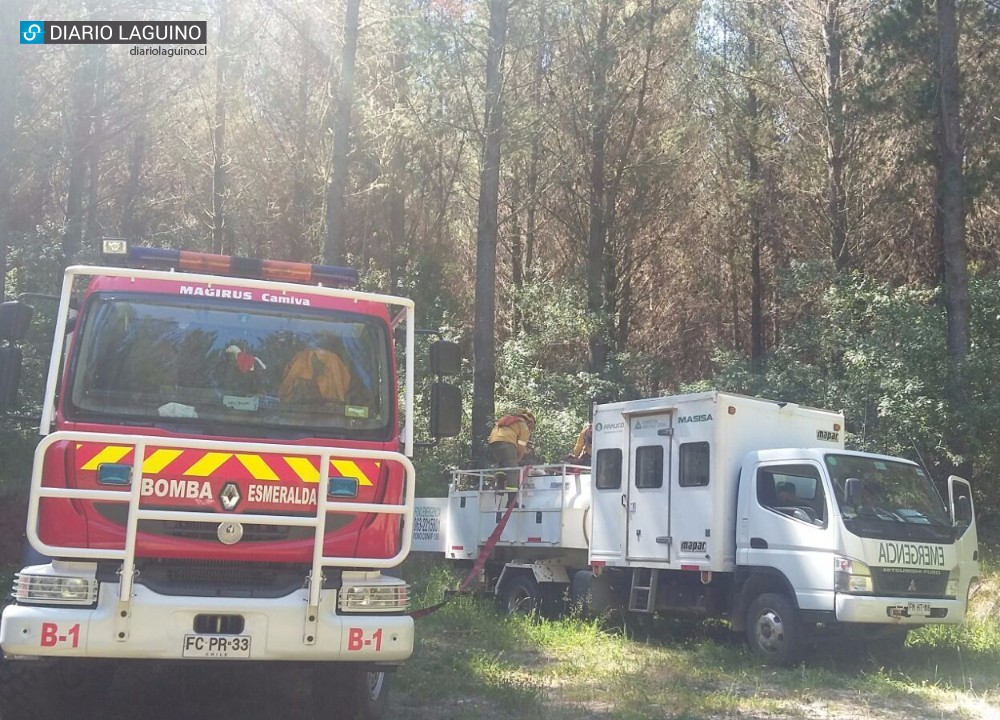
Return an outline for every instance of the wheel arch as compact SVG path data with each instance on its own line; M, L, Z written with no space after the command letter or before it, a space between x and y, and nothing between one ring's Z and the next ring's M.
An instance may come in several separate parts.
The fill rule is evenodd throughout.
M746 613L754 599L764 593L776 593L785 596L796 610L800 609L794 588L786 576L776 568L758 567L744 569L738 575L729 611L729 619L731 627L734 631L741 632L745 630L746 624Z

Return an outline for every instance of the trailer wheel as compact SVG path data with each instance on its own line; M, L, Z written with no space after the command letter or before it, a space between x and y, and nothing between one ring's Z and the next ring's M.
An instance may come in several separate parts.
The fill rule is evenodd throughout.
M387 674L383 671L370 671L365 667L359 667L352 664L323 663L313 667L312 694L315 720L382 720L387 706L389 686Z
M533 578L523 574L519 574L505 581L501 593L501 604L504 612L507 616L521 614L534 615L540 613L542 597L539 585Z
M751 604L748 610L746 625L746 637L751 650L756 657L766 664L782 666L793 666L799 659L802 653L802 640L800 623L797 612L790 601L783 595L772 593L765 593L758 596Z
M5 659L0 659L0 719L5 720L56 720L60 716L59 709L54 701L53 689L49 673L50 665L44 662L28 660L27 661Z

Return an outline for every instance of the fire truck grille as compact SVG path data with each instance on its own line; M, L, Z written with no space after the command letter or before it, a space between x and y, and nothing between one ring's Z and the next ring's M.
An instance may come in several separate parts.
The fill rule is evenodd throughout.
M283 597L305 586L310 567L303 564L294 564L204 560L149 559L137 562L137 582L162 595L186 595L204 597L241 597L268 598ZM328 570L325 574L327 581L325 585L332 581L334 573Z
M140 521L140 530L145 533L182 539L218 542L217 523L208 523L173 521L148 521ZM313 539L314 531L310 528L277 525L245 524L240 542L272 542L286 540L298 540Z
M944 598L949 575L948 571L918 570L899 568L872 568L873 584L875 594L904 597L937 598Z

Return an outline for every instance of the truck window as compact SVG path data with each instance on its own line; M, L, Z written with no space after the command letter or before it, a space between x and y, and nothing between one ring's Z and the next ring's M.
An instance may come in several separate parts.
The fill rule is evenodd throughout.
M692 487L705 486L709 485L710 453L710 446L708 442L695 442L693 443L684 443L679 446L679 486L684 487Z
M63 412L71 419L118 424L185 425L208 428L235 425L258 436L330 436L383 440L392 434L395 419L388 328L383 320L366 315L308 307L160 295L99 293L90 298L85 308L80 339L71 362L70 380Z
M622 449L614 449L603 449L598 451L596 457L596 489L619 489L621 485L622 465Z
M635 487L644 489L659 488L663 486L663 447L659 445L638 447L636 451L636 464Z
M768 466L758 469L756 493L760 505L793 518L818 525L824 524L826 520L826 508L825 497L818 469L810 464Z

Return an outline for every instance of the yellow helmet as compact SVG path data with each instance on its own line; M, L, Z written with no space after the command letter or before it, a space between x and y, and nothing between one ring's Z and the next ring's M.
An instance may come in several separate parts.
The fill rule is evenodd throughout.
M522 409L518 410L516 414L523 417L532 429L536 426L536 419L534 415L530 410Z

